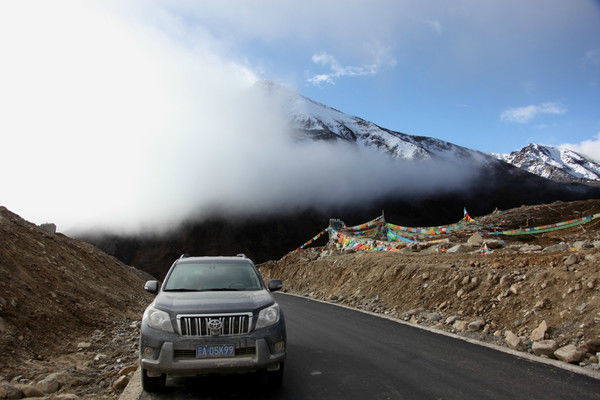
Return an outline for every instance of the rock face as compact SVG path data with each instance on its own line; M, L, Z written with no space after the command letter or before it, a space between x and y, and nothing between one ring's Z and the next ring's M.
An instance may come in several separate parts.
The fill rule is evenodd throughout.
M543 320L539 325L538 327L533 330L529 338L533 341L539 341L544 339L545 335L546 332L548 328L547 324L545 320Z
M532 343L532 349L533 353L537 355L544 355L549 356L553 355L556 350L558 346L554 340L542 340Z
M509 330L504 333L505 337L505 341L510 348L516 350L522 350L524 346L520 338L511 331Z
M582 360L585 355L586 354L575 346L571 344L570 345L564 346L558 349L554 352L554 356L560 360L570 363L577 363Z

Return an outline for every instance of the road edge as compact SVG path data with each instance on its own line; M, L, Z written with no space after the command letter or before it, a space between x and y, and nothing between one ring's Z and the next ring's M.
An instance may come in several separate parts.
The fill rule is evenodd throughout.
M141 372L139 366L132 376L128 384L125 388L121 394L118 399L121 400L138 400L142 393L141 378Z
M346 305L309 297L287 292L278 292L284 295L288 295L339 307L359 312L373 316L386 319L400 324L427 331L432 333L441 335L464 341L473 344L485 347L521 358L528 361L540 363L552 366L598 380L600 380L600 371L592 371L579 366L552 359L548 359L522 352L479 340L461 336L453 333L421 325L415 324L396 318L390 316L369 311Z

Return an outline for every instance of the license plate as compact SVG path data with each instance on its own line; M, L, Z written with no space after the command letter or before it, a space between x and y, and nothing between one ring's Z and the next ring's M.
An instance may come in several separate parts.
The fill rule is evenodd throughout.
M202 345L197 347L197 352L196 354L197 358L212 358L231 357L235 356L234 345Z

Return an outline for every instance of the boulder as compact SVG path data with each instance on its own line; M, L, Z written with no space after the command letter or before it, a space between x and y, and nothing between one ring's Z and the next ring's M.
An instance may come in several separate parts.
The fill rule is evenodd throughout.
M59 390L60 386L59 382L53 377L48 376L37 384L38 389L39 389L44 393L49 394L54 393Z
M440 314L436 312L433 312L429 313L422 313L421 316L425 319L429 321L436 322L442 319L442 318Z
M504 334L505 338L505 341L510 348L513 349L518 350L522 350L524 346L520 338L510 330L506 330Z
M20 389L6 382L2 382L1 384L0 382L0 399L20 399L24 396Z
M571 254L564 260L564 264L567 266L573 265L577 263L578 261L578 259L576 255L575 254Z
M568 244L564 242L562 242L557 244L549 246L543 249L543 251L547 252L554 251L562 251L567 250L570 248Z
M482 246L483 242L483 237L478 233L473 233L475 234L471 235L467 241L467 244L473 247L478 247Z
M587 241L585 240L581 241L578 241L574 242L573 247L574 248L578 250L588 249L594 247L594 246Z
M453 328L457 330L462 332L466 330L468 325L467 321L460 320L456 320L453 325Z
M580 350L573 344L569 344L558 349L554 352L554 356L558 359L570 363L577 363L583 359L586 353Z
M55 397L55 399L60 400L78 400L79 398L80 397L74 394L59 394L59 395Z
M43 397L44 393L36 386L32 384L25 384L23 385L19 385L19 388L22 392L25 397Z
M532 350L534 354L538 355L542 355L551 356L555 352L558 347L557 343L553 340L539 340L541 341L536 341L532 343Z
M486 242L488 248L493 249L497 249L503 247L505 244L506 243L501 240L495 239L487 239Z
M484 325L485 325L485 321L481 320L474 320L468 324L468 330L473 332L481 330Z
M56 225L53 223L46 223L39 225L40 228L49 233L53 235L56 233Z
M600 340L593 339L585 341L580 347L581 349L582 350L588 353L595 353L600 352Z
M83 350L87 349L91 347L91 343L87 342L79 342L77 345L78 350Z
M522 252L527 252L538 251L542 250L542 247L538 245L532 244L527 244L522 246L518 249Z
M536 328L531 332L530 339L535 342L535 341L539 341L544 339L548 326L545 320L543 320L538 326L537 328Z
M465 245L466 244L458 244L450 248L445 252L448 253L466 253L470 251L471 249L470 247Z
M459 319L460 318L456 315L452 315L454 316L450 316L445 320L445 324L447 325L451 325Z

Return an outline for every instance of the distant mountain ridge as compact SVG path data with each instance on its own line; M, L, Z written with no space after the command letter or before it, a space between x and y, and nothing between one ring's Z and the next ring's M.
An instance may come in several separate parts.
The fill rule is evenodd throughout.
M536 175L559 182L600 182L600 164L583 155L568 149L531 143L517 151L512 152L509 154L498 154L492 153L492 156Z

